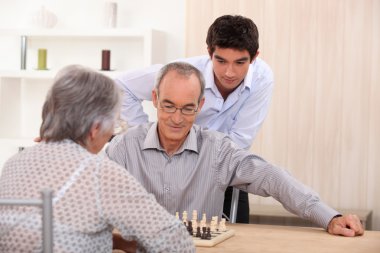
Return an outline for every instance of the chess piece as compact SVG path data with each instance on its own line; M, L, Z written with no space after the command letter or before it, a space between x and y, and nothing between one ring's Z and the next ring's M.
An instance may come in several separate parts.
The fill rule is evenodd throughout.
M201 231L199 225L197 228L196 237L199 237L200 239L201 235Z
M224 218L222 218L219 224L218 230L221 232L223 232L227 231L226 224L225 226L226 219Z
M187 215L187 211L184 211L182 215L182 221L185 223L183 224L187 224L188 219Z
M198 224L197 220L193 220L195 219L191 220L193 228L193 230L196 230L197 226L198 228Z
M179 212L176 212L175 215L176 218L179 219Z
M211 232L216 232L217 224L217 216L213 216L210 224L210 228Z
M203 213L202 218L200 222L200 226L202 227L206 227L206 215L207 214Z
M193 236L193 226L191 221L188 221L187 228L188 231L191 236Z
M211 231L210 227L207 227L206 239L211 240Z
M198 220L198 217L197 210L193 210L192 216L192 220Z

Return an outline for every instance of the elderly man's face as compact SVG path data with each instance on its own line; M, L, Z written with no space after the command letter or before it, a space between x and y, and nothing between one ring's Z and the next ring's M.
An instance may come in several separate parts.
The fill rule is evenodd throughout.
M180 146L184 142L192 126L196 116L203 105L204 101L203 98L199 104L198 101L201 89L199 81L195 74L188 77L179 74L173 70L168 72L161 82L158 95L154 90L152 96L153 103L157 109L158 125L158 132L161 144L166 149L169 145ZM195 114L186 115L193 110ZM181 107L183 112L180 111Z

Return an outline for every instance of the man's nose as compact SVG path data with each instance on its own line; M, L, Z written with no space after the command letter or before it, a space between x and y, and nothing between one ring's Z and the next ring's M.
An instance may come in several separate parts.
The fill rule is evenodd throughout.
M183 120L183 116L181 110L177 108L177 109L172 115L172 117L171 117L174 123L181 123Z
M232 64L231 64L227 66L225 73L225 75L229 77L233 77L235 74Z

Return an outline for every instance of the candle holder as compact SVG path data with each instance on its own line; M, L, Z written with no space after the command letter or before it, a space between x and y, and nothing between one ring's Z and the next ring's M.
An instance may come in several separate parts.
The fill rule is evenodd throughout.
M102 50L101 70L105 71L109 71L111 70L110 67L110 63L111 51L109 50Z
M41 48L39 49L38 50L38 59L37 70L48 70L47 67L47 49Z

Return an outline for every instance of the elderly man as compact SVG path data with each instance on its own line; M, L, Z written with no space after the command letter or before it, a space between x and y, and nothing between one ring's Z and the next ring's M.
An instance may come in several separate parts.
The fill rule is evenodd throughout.
M204 212L209 216L222 215L224 192L228 186L234 186L244 191L262 196L271 196L281 202L286 209L327 229L328 233L348 236L363 235L363 228L357 216L353 215L342 216L320 200L317 194L293 178L284 170L270 164L261 158L239 147L224 134L214 131L202 129L192 123L204 104L204 81L201 72L188 63L178 62L165 65L158 75L156 85L152 92L153 103L157 110L158 122L145 124L131 128L125 134L117 136L109 145L106 152L110 158L124 167L141 182L148 191L156 196L158 202L171 213L186 211L198 210L199 215Z

